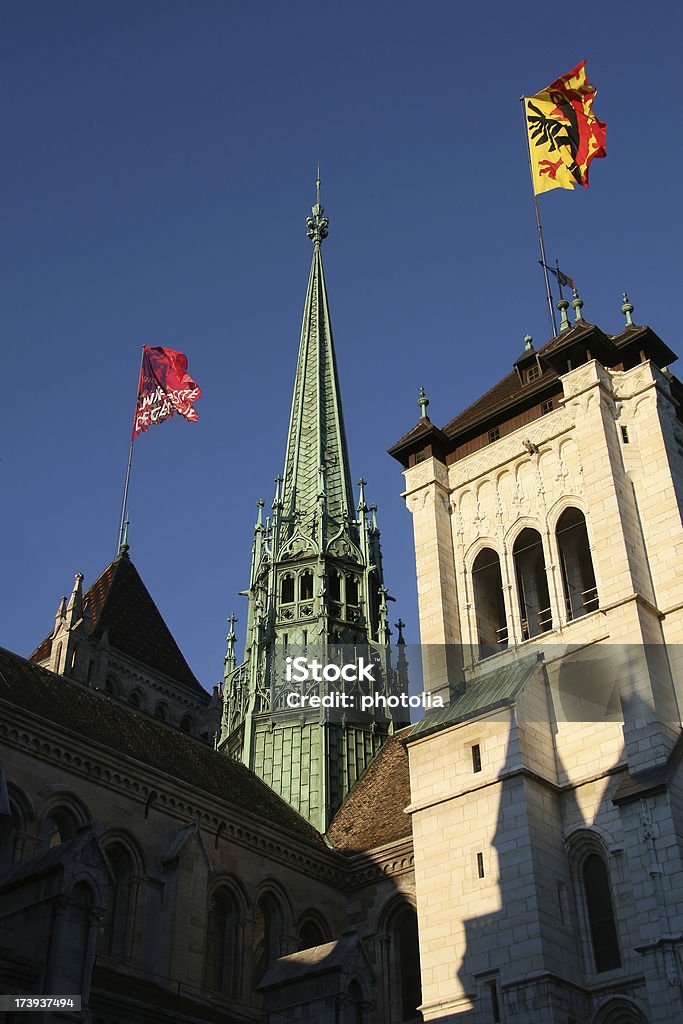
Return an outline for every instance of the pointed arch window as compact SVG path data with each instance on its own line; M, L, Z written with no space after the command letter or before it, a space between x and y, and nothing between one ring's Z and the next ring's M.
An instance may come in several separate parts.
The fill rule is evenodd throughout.
M472 572L473 590L479 651L479 658L486 658L508 647L508 632L503 591L500 559L496 551L490 548L484 548L477 556L473 564Z
M515 568L522 633L522 639L526 640L552 629L552 616L541 534L533 528L525 528L520 532L513 546L513 557Z
M592 949L596 972L600 973L619 968L621 964L621 960L615 919L611 896L609 876L605 862L600 854L592 852L584 860L581 871Z
M283 577L281 581L281 590L280 588L281 602L284 604L290 604L295 602L295 581L292 575L288 574Z
M357 608L359 604L359 582L357 577L349 573L346 577L346 602L349 607Z
M341 574L335 570L330 571L328 579L329 595L330 600L334 602L341 602L342 597L341 580Z
M254 969L253 980L254 986L258 985L268 968L280 955L280 947L283 930L283 919L280 907L276 899L269 893L260 898L256 906L256 911L254 919L253 941L252 948Z
M313 573L309 571L306 571L301 574L299 584L300 582L300 600L311 600L313 597Z
M418 1009L422 1000L417 916L413 906L403 905L391 917L389 923L390 946L389 953L389 963L391 994L391 1005L389 1017L391 1022L411 1022L420 1019Z
M563 512L558 521L556 531L564 593L567 622L598 609L599 605L596 583L585 518L584 514L578 508L570 507Z
M134 872L133 857L122 843L117 842L106 847L105 852L112 876L108 907L98 939L99 951L112 958L124 959L129 951L129 943L132 886L131 882Z
M179 724L180 730L187 734L191 734L192 730L192 721L190 715L184 715Z
M240 918L239 907L233 894L225 887L215 892L210 902L208 911L204 966L204 983L206 987L228 996L238 995L239 966L239 930Z

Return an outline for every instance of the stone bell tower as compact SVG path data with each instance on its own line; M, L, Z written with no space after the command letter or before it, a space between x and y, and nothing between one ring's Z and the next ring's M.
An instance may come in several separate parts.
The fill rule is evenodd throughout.
M374 691L388 696L402 685L400 667L392 667L387 603L390 599L384 580L376 506L366 504L364 480L359 481L359 498L355 506L321 251L329 223L320 202L320 180L306 231L314 246L306 295L283 474L277 478L272 514L263 519L264 501L259 501L252 548L244 661L236 667L234 617L230 620L224 684L224 711L219 749L242 761L323 832L350 789L392 731L408 722L407 710L380 707L362 711L358 707L322 709L313 714L288 707L283 667L288 655L339 661L361 650L374 667Z

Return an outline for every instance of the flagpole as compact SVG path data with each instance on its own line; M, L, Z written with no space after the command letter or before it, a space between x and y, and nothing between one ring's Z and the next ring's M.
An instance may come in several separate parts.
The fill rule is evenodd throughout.
M124 486L119 525L117 549L117 554L119 554L124 543L124 539L126 532L127 507L130 478L133 458L134 435L135 419L139 400L140 390L140 377L142 370L144 355L144 344L141 348L140 366L138 374L138 384L133 421L133 431L130 442Z
M531 153L528 129L525 112L525 97L521 96L520 100L525 136L527 144L527 150L529 169L531 181L536 223L545 283L550 325L553 336L558 335L555 317L555 313L551 294L544 240L539 207L534 185Z

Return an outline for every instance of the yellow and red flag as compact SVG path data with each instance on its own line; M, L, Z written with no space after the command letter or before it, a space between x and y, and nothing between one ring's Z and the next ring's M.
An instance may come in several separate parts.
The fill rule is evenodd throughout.
M585 61L581 61L573 70L555 80L551 85L532 97L525 97L524 101L534 193L538 194L559 187L572 189L578 184L588 188L588 169L592 158L605 156L606 124L597 119L591 110L597 89L588 81L585 69Z

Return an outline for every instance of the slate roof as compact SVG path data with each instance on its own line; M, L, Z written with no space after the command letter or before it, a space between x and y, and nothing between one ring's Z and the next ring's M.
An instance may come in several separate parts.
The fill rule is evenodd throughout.
M101 691L92 689L42 668L0 647L0 703L14 706L30 719L45 720L58 727L63 742L67 744L69 735L99 744L117 756L158 770L179 781L301 838L323 846L324 842L316 829L243 765L151 717L139 713Z
M106 630L112 648L170 677L198 695L207 697L207 693L193 674L134 565L126 553L118 556L104 571L84 595L84 603L89 602L92 614L90 636L97 641ZM41 662L50 656L51 643L49 634L30 656L30 661Z
M261 990L299 980L309 976L343 968L349 957L360 943L357 935L343 935L341 939L336 940L305 950L281 957L270 966L259 985Z
M469 683L461 694L457 695L443 708L429 710L422 720L411 729L406 742L411 742L415 739L500 708L512 706L520 692L538 666L539 658L534 654L512 662Z
M410 783L407 753L401 741L411 731L407 728L398 732L389 738L352 789L328 828L327 839L334 848L348 853L369 850L389 842L412 836L412 824L410 815L404 813L404 809L410 802Z

